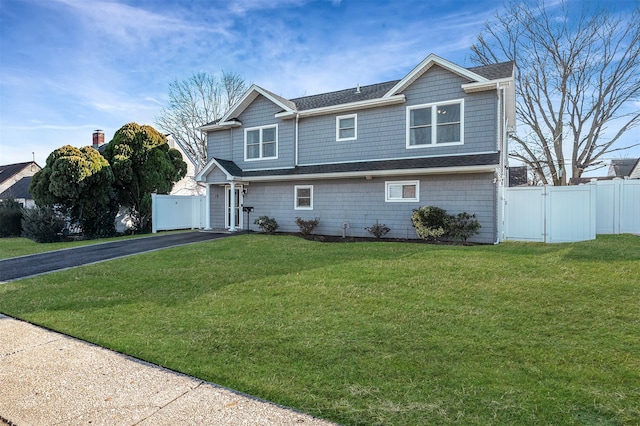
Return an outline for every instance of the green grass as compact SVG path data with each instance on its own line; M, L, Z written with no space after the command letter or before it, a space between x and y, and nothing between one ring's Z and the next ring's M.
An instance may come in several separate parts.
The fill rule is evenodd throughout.
M29 255L62 249L71 248L123 239L138 238L152 236L150 234L131 235L94 240L86 240L51 243L38 243L32 240L25 238L0 238L0 259ZM180 232L189 232L187 231L170 231L161 233L166 234Z
M288 236L243 235L122 259L0 285L0 311L164 366L347 425L498 424L634 425L640 423L640 237L631 236L599 236L596 241L553 245L508 243L497 246L445 246L405 243L319 243Z

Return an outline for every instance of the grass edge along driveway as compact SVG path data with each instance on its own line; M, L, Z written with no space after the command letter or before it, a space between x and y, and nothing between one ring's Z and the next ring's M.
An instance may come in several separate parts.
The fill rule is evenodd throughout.
M486 424L637 424L640 418L640 285L640 238L628 235L598 237L596 241L555 245L508 243L495 246L445 246L405 243L317 243L289 236L246 235L146 254L0 285L0 311L182 372L347 425Z

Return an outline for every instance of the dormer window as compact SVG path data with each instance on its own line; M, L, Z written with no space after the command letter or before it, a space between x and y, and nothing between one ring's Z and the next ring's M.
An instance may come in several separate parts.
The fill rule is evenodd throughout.
M271 125L267 126L255 127L245 129L245 160L249 160L272 159L277 158L277 146L278 130L277 125Z
M344 141L353 140L357 139L357 114L352 114L350 115L336 116L336 141Z
M407 139L406 143L407 148L429 147L445 145L452 145L463 144L463 100L451 101L453 102L426 104L412 106L407 108Z

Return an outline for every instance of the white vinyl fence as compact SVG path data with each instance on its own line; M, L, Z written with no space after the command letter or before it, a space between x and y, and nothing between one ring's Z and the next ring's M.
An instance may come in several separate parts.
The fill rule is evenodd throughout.
M152 194L152 232L155 233L160 230L195 229L204 228L206 217L206 196L187 196L165 195Z
M640 181L615 179L611 181L597 181L585 185L558 187L551 186L535 187L509 188L505 190L504 240L535 241L553 243L579 241L594 239L597 234L640 233Z

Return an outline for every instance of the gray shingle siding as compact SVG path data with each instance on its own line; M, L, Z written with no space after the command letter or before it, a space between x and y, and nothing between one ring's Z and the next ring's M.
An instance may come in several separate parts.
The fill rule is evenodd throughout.
M244 205L252 206L256 209L251 213L251 220L263 215L275 218L281 232L299 232L294 218L300 217L306 220L317 217L321 220L315 234L332 235L342 235L342 224L347 221L351 227L346 231L348 236L370 237L365 229L378 221L387 225L391 230L386 237L393 238L418 238L410 220L413 209L426 205L433 205L445 208L451 215L464 211L476 214L482 226L479 234L472 241L490 243L495 240L494 208L495 204L495 189L492 173L482 174L423 176L405 176L391 178L326 180L291 182L263 183L251 183L248 187L248 193L244 198ZM385 202L385 181L420 180L420 202ZM296 184L313 185L313 210L294 210L294 188ZM250 229L259 230L258 226L251 224ZM246 227L246 213L243 217ZM223 195L220 204L224 203Z
M404 158L420 156L434 156L496 151L496 116L497 100L495 92L482 92L466 95L460 86L468 81L439 67L432 67L405 90L406 103L399 105L369 109L341 114L334 114L307 118L300 120L299 153L299 165L344 161L371 160L389 158ZM408 106L451 100L464 98L464 144L460 145L406 149L406 111ZM336 116L357 113L357 140L336 141Z

